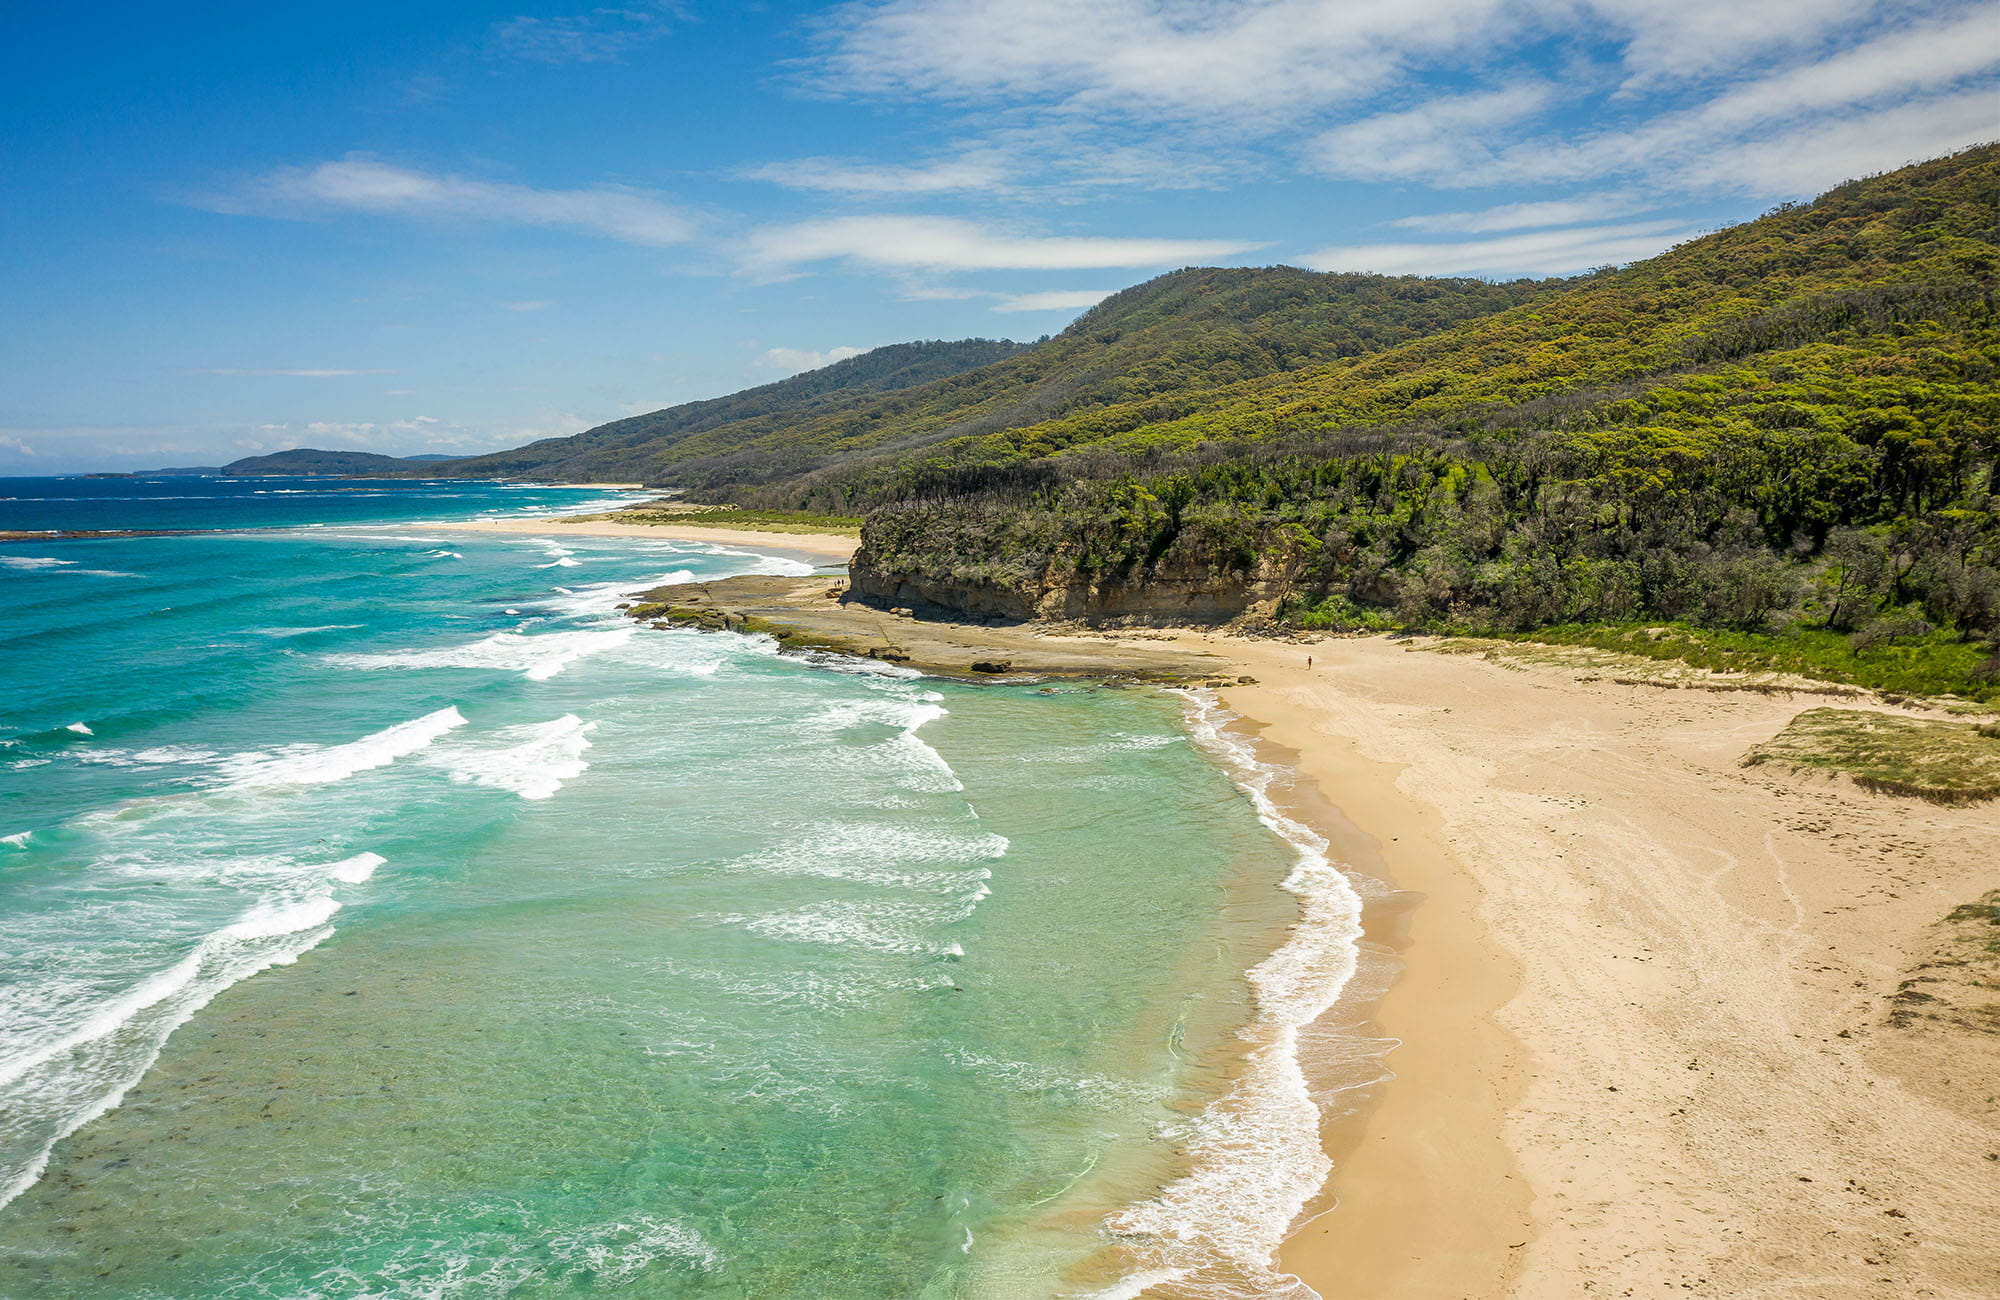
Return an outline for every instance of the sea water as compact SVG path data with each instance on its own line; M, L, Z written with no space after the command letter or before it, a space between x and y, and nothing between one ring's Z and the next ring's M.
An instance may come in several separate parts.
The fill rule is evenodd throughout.
M0 547L0 1297L1009 1297L1299 1294L1266 1267L1279 1235L1326 1173L1294 1040L1352 970L1354 895L1312 836L1264 797L1270 776L1202 698L1064 684L961 685L870 662L784 655L767 638L635 627L615 607L649 585L743 572L810 573L801 558L676 542L426 531L425 521L608 506L606 491L458 483L166 480L0 480L0 528L227 530Z

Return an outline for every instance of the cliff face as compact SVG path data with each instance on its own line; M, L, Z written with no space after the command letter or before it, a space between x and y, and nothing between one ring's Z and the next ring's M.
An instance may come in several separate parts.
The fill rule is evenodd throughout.
M1159 626L1269 620L1289 592L1306 559L1305 549L1279 537L1247 554L1235 550L1219 554L1197 533L1183 536L1156 557L1114 557L1102 562L1071 552L1038 554L1005 537L944 527L926 528L924 520L904 517L885 520L872 516L851 564L848 598L873 605L965 619L1003 622L1043 620L1110 626Z

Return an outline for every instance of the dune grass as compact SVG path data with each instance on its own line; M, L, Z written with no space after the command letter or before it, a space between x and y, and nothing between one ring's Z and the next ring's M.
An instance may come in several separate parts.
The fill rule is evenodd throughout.
M2000 737L1991 725L1915 718L1857 710L1818 708L1803 711L1776 737L1752 750L1744 760L1746 766L1774 762L1794 767L1842 773L1866 789L1949 805L1970 804L2000 797Z

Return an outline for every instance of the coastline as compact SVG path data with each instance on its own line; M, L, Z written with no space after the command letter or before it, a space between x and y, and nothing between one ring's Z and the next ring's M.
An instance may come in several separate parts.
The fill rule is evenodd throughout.
M859 545L858 538L837 534L809 532L784 532L682 525L629 524L606 521L580 521L563 517L427 522L424 527L452 531L553 537L568 536L631 538L699 542L804 558L823 563L845 563Z
M1225 705L1256 723L1379 849L1390 882L1428 895L1412 914L1405 973L1383 998L1376 1022L1400 1039L1375 1105L1327 1128L1336 1168L1315 1209L1285 1245L1282 1262L1327 1299L1375 1297L1616 1294L1628 1287L1727 1296L1772 1290L1825 1296L1990 1294L2000 1257L1987 1229L2000 1209L1989 1153L2000 1152L2000 1112L1970 1079L1991 1079L2000 1055L1992 1036L1954 1025L1897 1026L1892 1001L1935 946L1942 917L1993 888L2000 824L1991 807L1944 808L1740 765L1741 754L1824 697L1658 689L1364 638L1302 644L1187 632L1178 641L1228 656L1259 681L1219 691Z
M1976 1084L2000 1063L1990 1030L1893 1018L1899 992L1934 953L1943 917L2000 884L1982 864L2000 860L2000 819L1990 807L1938 807L1740 761L1804 710L1855 695L1606 679L1560 657L1477 656L1379 637L1301 641L1239 638L1219 631L1071 632L916 621L967 644L1031 641L1105 665L1141 649L1223 663L1234 680L1209 681L1220 703L1298 775L1283 810L1328 838L1336 859L1403 892L1364 913L1365 944L1400 958L1403 972L1373 1006L1336 1005L1317 1026L1394 1039L1386 1081L1340 1107L1321 1135L1335 1170L1284 1243L1280 1262L1326 1299L1382 1297L1608 1294L1667 1286L1697 1294L1989 1295L2000 1257L1986 1230L2000 1209L1988 1153L2000 1153L2000 1110ZM794 608L777 614L812 635L821 614Z

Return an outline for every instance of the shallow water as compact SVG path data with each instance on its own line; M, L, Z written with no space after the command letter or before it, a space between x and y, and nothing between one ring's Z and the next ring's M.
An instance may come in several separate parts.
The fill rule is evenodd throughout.
M0 1179L0 1295L77 1297L400 1296L1026 1297L1091 1294L1145 1268L1178 1267L1217 1295L1233 1286L1227 1206L1302 1176L1248 1148L1214 1151L1260 1053L1283 1034L1281 998L1320 996L1269 962L1300 912L1307 858L1183 724L1187 702L1154 692L946 684L875 665L780 656L766 639L635 628L612 611L622 594L668 579L805 565L682 543L427 533L415 519L558 507L605 494L463 485L368 497L291 483L284 508L253 505L264 532L7 546L0 583ZM89 521L162 506L97 500L0 515L0 527L125 527ZM238 504L210 499L175 509L218 527Z

